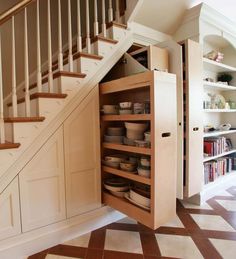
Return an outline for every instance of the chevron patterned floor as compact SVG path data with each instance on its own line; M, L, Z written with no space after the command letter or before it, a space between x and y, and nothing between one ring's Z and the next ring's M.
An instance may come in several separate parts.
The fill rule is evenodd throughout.
M80 237L36 254L29 257L29 259L73 259L77 258L96 259L145 259L168 258L187 258L191 259L200 258L219 259L217 258L236 259L236 186L233 186L207 201L204 205L200 206L185 203L177 202L177 216L174 220L154 231L153 231L129 218L126 218Z

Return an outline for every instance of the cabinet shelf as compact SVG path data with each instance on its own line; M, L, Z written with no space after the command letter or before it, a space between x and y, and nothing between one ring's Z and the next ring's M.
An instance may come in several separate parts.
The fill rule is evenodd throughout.
M236 130L230 130L226 131L216 131L212 132L204 133L204 138L218 136L222 135L226 135L236 133Z
M151 180L150 178L146 178L138 175L136 174L131 173L120 170L105 166L102 166L102 170L107 173L111 173L111 174L115 175L132 180L138 182L149 185L151 185Z
M211 60L206 58L203 58L204 68L204 70L206 70L218 73L223 72L236 72L236 68L231 66L214 61Z
M203 84L206 89L211 90L215 90L230 91L236 91L236 86L226 85L219 83L210 82L206 81L203 81Z
M119 198L112 195L106 192L103 192L103 202L109 206L133 218L139 222L141 222L151 228L153 228L152 219L151 213L131 203L127 200L123 198Z
M125 145L109 143L104 142L103 144L103 148L112 149L120 151L124 151L134 153L147 155L151 155L151 149L149 148L145 148L129 146Z
M220 158L231 154L236 153L236 149L233 149L233 150L226 152L223 153L215 156L207 157L204 158L203 162L206 162L217 159L218 158Z
M105 115L101 116L102 121L146 121L151 120L151 115L149 114L131 114L127 115Z
M204 109L203 108L204 112L211 113L231 113L236 112L236 109Z

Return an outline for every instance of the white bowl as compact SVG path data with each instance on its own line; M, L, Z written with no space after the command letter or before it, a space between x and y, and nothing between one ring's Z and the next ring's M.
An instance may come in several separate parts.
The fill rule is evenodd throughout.
M126 135L127 138L134 141L135 140L143 140L144 136L142 132L133 130L127 130ZM135 143L134 144L135 146Z
M123 102L119 103L119 104L122 109L128 108L131 108L132 106L132 102Z
M139 194L133 190L130 190L130 198L136 202L144 206L149 207L150 207L150 203L151 203L150 199L143 196Z
M102 160L102 164L109 167L117 169L119 169L120 162L109 161L107 160Z
M148 148L149 146L149 142L144 140L135 140L135 143L137 147Z
M125 129L122 127L108 127L107 130L107 135L112 136L120 136L124 135Z
M104 184L104 186L107 190L117 192L121 192L128 191L129 190L129 186L127 186L117 187Z
M108 161L112 162L116 162L118 163L126 161L127 157L123 155L119 154L115 154L117 155L113 155L105 156L105 160Z
M140 162L142 166L144 166L149 167L151 164L150 159L145 157L141 157L141 158Z
M135 131L139 131L143 133L148 127L148 124L146 123L137 123L125 122L125 125L126 129Z
M138 169L137 167L138 173L139 175L146 178L150 178L150 173L152 172L148 169L144 169L139 167Z
M118 114L118 106L116 105L103 105L103 110L104 114Z
M110 193L117 197L122 198L124 197L127 192L123 191L111 191L110 189Z
M134 172L136 169L136 163L135 163L128 161L124 161L126 162L121 162L120 164L120 168L125 171L132 172Z
M124 144L123 143L123 138L125 137L121 136L111 136L105 135L104 137L104 141L110 143Z

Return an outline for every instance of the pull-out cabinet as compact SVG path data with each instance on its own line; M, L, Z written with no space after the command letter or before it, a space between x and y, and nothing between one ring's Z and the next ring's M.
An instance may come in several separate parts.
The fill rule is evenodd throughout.
M127 199L113 196L110 192L103 188L103 202L113 208L135 219L139 222L153 229L157 228L175 216L176 210L176 177L177 163L176 159L177 127L176 94L176 76L172 74L154 71L150 71L130 76L100 84L100 106L111 104L116 105L122 102L128 102L137 103L150 101L150 114L110 115L101 115L101 148L102 160L106 155L110 155L118 153L130 156L144 157L149 157L151 162L151 171L150 178L146 178L135 173L130 173L120 169L102 165L102 180L109 178L119 177L127 179L131 186L138 184L142 184L146 189L150 189L150 211L132 203ZM105 143L103 137L108 127L124 126L124 122L144 122L148 123L151 134L151 144L149 148L110 143Z

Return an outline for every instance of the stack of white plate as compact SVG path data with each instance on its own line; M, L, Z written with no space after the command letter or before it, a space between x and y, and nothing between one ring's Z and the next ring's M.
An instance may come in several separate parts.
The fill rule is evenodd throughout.
M144 209L149 210L150 210L151 203L150 196L139 191L135 189L131 189L129 193L126 193L124 197L130 201L132 203ZM146 197L147 196L149 197Z
M127 192L128 192L129 188L129 182L122 178L109 178L104 181L104 185L105 189L106 189L115 196L118 197L124 197Z

